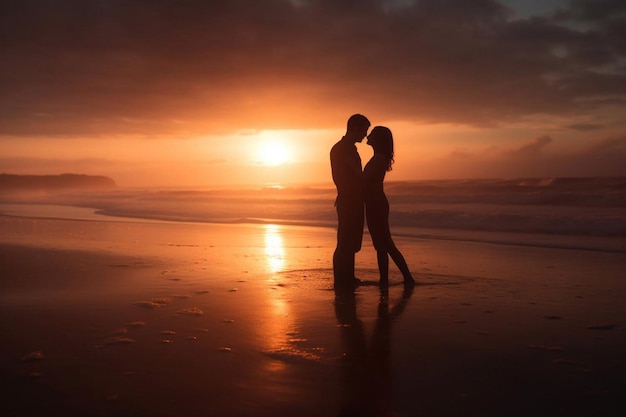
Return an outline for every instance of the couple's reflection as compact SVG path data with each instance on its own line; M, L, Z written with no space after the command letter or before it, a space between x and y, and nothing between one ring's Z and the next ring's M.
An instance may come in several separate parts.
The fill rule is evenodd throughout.
M357 304L355 294L351 293L337 294L335 300L335 311L341 338L344 355L342 359L341 410L339 416L386 416L392 414L393 389L393 373L391 355L391 327L404 310L413 292L413 286L405 286L401 297L391 308L387 292L382 292L379 300L377 317L372 334L368 341L363 324L357 314Z

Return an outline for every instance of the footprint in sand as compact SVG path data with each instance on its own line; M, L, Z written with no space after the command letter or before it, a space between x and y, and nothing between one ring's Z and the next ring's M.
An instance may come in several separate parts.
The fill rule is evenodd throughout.
M123 345L127 345L135 343L135 340L132 339L127 337L116 336L114 337L110 337L103 340L103 346Z
M124 327L121 327L112 331L107 335L103 337L102 345L95 346L99 348L103 346L118 345L127 345L136 342L127 336L129 329L136 329L142 327L146 325L146 323L142 321L132 321L125 324Z
M129 328L135 329L146 325L146 323L142 321L133 321L125 324L124 327L119 328L112 331L107 335L103 336L103 340L101 345L96 345L95 348L100 348L104 346L132 344L136 341L128 337Z
M170 298L155 298L150 301L143 301L134 303L134 305L144 308L149 309L155 309L166 305L172 302Z
M128 328L126 327L121 327L123 328L116 329L110 332L109 335L110 336L122 336L128 334Z
M196 307L192 307L192 308L183 309L176 312L176 314L180 315L195 316L199 316L203 315L203 311L200 309Z

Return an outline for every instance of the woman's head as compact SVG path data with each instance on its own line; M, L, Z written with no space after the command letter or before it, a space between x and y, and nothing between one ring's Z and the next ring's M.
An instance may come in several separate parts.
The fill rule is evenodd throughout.
M394 161L394 149L392 132L387 127L381 126L375 126L367 137L367 144L373 147L375 153L382 154L389 159L389 164L387 169L389 172Z

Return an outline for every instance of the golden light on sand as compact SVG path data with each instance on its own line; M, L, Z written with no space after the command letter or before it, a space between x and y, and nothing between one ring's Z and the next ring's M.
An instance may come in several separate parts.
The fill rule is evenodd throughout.
M263 131L258 137L257 160L264 165L273 166L283 164L290 161L293 156L293 152L289 145L287 138L279 132L273 131Z
M267 263L269 270L273 273L280 272L284 267L285 262L284 257L284 247L279 225L270 224L265 226L265 252L267 259Z

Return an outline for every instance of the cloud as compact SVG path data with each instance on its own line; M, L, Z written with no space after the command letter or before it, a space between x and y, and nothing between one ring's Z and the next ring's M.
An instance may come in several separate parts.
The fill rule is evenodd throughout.
M566 128L577 131L589 131L602 129L604 126L600 124L590 123L572 123L574 124L567 125Z
M581 177L604 176L626 176L626 136L611 137L598 140L582 148L569 151L558 150L549 148L557 141L548 136L541 136L533 139L516 148L488 148L482 151L470 152L452 152L445 157L421 164L424 172L431 172L432 178L495 178L504 176L511 177Z
M514 151L511 154L518 157L529 158L536 158L541 154L543 149L553 141L552 137L546 136L542 136L534 139L529 143L525 144Z
M592 144L586 149L586 153L591 154L598 154L621 153L623 157L626 153L626 136L621 137L614 137L603 139Z
M496 125L538 114L567 116L598 112L626 105L626 72L622 63L626 55L624 3L604 0L599 3L579 0L552 16L512 20L512 11L493 0L350 1L306 0L233 0L229 1L117 0L22 0L4 2L0 14L0 33L2 37L0 71L0 135L106 135L117 134L187 136L244 129L330 127L356 111L387 119L437 123L457 123L483 126ZM583 30L569 23L586 24Z

